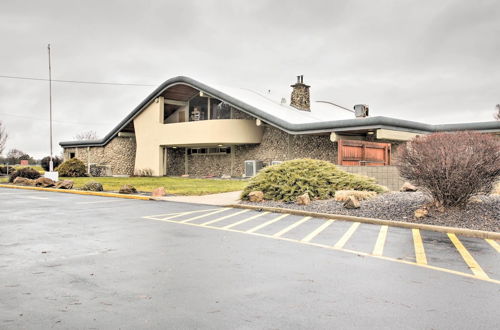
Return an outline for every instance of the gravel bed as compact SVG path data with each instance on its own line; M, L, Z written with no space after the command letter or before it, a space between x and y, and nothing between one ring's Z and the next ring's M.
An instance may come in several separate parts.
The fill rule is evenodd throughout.
M442 213L435 210L431 210L428 216L420 219L414 218L414 211L431 200L421 192L389 192L361 202L361 207L358 209L347 209L343 207L343 203L333 200L324 200L314 201L309 205L305 206L292 203L287 203L272 201L266 201L259 203L253 203L245 201L240 203L244 204L286 208L314 212L335 214L374 218L435 225L440 225L473 229L500 232L500 195L480 196L481 202L469 203L466 209L450 209Z

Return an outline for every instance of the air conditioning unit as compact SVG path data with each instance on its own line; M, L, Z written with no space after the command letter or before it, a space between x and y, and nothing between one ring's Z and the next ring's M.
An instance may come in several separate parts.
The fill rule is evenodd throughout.
M271 165L277 165L283 163L283 161L279 161L275 160L276 161L271 161Z
M263 165L263 163L262 161L254 160L246 160L245 162L244 160L245 176L246 177L251 177L255 176L260 169L262 169Z

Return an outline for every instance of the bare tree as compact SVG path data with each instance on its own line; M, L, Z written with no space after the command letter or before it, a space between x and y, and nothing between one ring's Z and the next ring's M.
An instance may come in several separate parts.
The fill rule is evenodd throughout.
M89 131L85 131L75 135L74 139L78 141L91 140L97 140L98 138L96 131L90 130Z
M2 154L5 148L6 141L8 137L8 135L6 132L2 122L0 120L0 154Z
M494 115L494 117L495 119L500 121L500 104L497 104L495 107L496 111Z

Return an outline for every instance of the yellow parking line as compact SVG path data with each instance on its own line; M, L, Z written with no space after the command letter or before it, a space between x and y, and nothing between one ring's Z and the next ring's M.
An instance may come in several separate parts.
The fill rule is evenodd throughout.
M387 235L388 230L388 226L387 225L383 225L380 229L378 237L372 253L374 255L379 256L383 255L383 251Z
M326 220L325 222L316 229L304 237L301 241L304 242L308 242L310 241L323 231L325 229L332 224L335 220Z
M215 211L204 214L183 220L179 221L180 223L184 223L198 219L202 218L215 214L228 210L228 208L224 208Z
M287 227L271 236L274 237L279 237L293 229L297 227L303 223L312 218L310 217L305 217L300 220Z
M347 231L334 246L334 247L339 249L343 247L353 234L359 226L361 224L358 222L354 222Z
M249 211L249 209L247 209L242 211L241 211L231 214L214 219L201 224L199 225L204 226L206 226L213 223L221 221L228 218L233 217L240 214L245 213L245 211ZM193 218L192 220L194 220Z
M460 254L471 270L477 277L482 278L489 279L488 275L486 274L468 251L463 245L456 235L452 233L448 233L447 235L453 243Z
M284 214L277 217L276 218L259 225L256 226L246 231L246 233L252 233L265 227L282 219L288 216L290 214Z
M419 229L412 229L412 234L414 243L415 255L417 264L423 265L427 265L427 261L425 251L420 233Z
M247 222L256 218L260 217L269 213L270 212L262 212L260 213L242 220L232 224L230 224L221 228L225 229L228 229L233 227Z
M485 239L485 241L491 245L496 251L500 253L500 245L495 241L491 239Z

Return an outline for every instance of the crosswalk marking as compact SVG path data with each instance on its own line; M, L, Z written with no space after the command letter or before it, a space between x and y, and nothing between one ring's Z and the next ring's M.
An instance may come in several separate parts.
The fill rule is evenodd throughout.
M293 229L297 227L303 223L312 218L310 217L305 217L300 220L287 227L271 236L275 237L279 237Z
M225 229L229 229L236 226L247 222L259 217L263 216L267 214L269 214L269 212L262 212L258 214L257 214L239 221L235 223L227 225L221 228Z
M201 224L201 226L206 226L211 224L214 223L221 221L228 218L236 216L240 214L248 212L250 210L246 209L248 210L244 210L231 214L227 215L211 220ZM191 219L194 220L196 219Z
M383 225L380 229L378 237L374 248L372 254L375 255L379 256L383 255L383 252L386 239L388 230L388 226L387 225Z
M347 231L334 246L336 248L343 248L343 247L354 233L359 226L361 224L358 222L354 222Z
M415 255L417 264L426 265L427 265L427 261L425 252L422 240L419 229L412 229L412 234L414 243Z
M184 223L198 219L202 218L215 214L228 210L229 209L225 208L223 209L219 209L215 211L204 214L183 220L179 221L180 223Z
M485 241L491 245L496 251L500 253L500 245L495 241L491 239L485 239Z
M335 220L328 220L326 221L316 229L304 237L301 241L304 242L308 242L310 241L323 231L325 229L332 224Z
M455 246L458 251L473 273L477 276L481 278L484 278L489 279L488 275L486 274L468 251L463 245L456 235L452 233L448 233L447 235Z
M281 220L289 215L290 214L283 214L273 219L262 224L256 226L246 231L246 233L252 233L265 227L271 224Z

